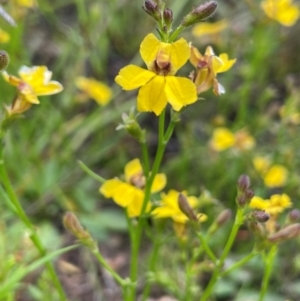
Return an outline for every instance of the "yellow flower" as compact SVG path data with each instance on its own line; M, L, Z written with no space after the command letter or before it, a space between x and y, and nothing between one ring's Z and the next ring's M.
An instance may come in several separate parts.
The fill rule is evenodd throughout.
M15 0L15 1L18 5L23 6L28 8L32 8L36 6L37 6L36 1L34 0Z
M268 158L261 156L255 156L253 160L253 164L255 169L260 175L264 175L268 170L271 164L270 160Z
M222 151L232 147L233 146L234 146L236 140L234 134L228 129L224 127L221 127L214 130L211 142L211 146L212 146L214 150L218 151Z
M126 208L128 213L129 217L134 217L139 216L141 211L144 199L144 195L145 179L142 167L139 159L135 159L126 164L124 172L125 182L117 178L108 180L101 186L99 191L107 198L111 198L120 206ZM154 193L158 192L163 189L166 184L166 176L163 174L156 174L153 184L151 188L151 192ZM149 203L147 209L146 207L146 212L150 212L151 206Z
M278 195L280 194L276 194L269 197L271 198L265 200L259 197L255 196L252 199L249 206L252 208L256 208L265 211L271 215L276 215L282 212L286 209L291 207L292 203L289 196L286 194Z
M278 164L271 166L271 167L266 173L263 177L265 185L270 188L272 188L284 186L287 180L288 175L288 171L284 166Z
M10 37L8 33L0 28L0 43L7 43L10 39Z
M86 93L89 97L97 101L97 103L104 106L105 105L111 100L112 94L111 90L107 85L92 78L78 77L75 82L76 86L81 90Z
M212 136L211 145L214 150L220 152L225 150L229 148L234 148L239 151L243 151L248 150L253 148L255 144L255 141L253 137L244 129L241 130L235 133L233 133L228 129L224 127L220 127L215 129Z
M190 63L196 68L196 72L192 76L195 84L197 88L197 93L199 94L207 90L211 87L213 87L213 92L217 95L219 95L226 92L224 88L216 79L218 73L224 72L230 69L236 61L236 59L229 60L227 53L222 53L219 57L215 55L212 47L210 46L207 47L203 56L195 47L191 46Z
M48 70L46 66L37 66L31 67L22 66L18 71L20 78L8 74L6 71L2 72L4 78L7 82L13 86L16 86L18 90L18 94L14 102L11 107L7 108L8 114L19 114L29 109L32 104L38 104L40 103L37 96L52 95L61 92L63 89L62 85L56 81L50 81L52 74L52 72Z
M299 17L299 8L295 5L292 4L292 0L265 0L261 2L261 6L267 16L272 19L276 20L285 26L292 26L295 24Z
M164 43L158 40L153 34L148 34L142 42L140 48L140 54L147 66L148 70L146 70L134 65L130 65L121 69L115 80L124 90L132 90L140 88L137 99L137 109L141 112L153 112L159 116L169 102L175 111L180 111L185 106L194 103L197 99L196 89L192 81L187 78L179 77L174 76L177 70L185 64L189 57L189 47L186 41L182 38L173 43Z
M194 26L192 30L192 34L195 36L200 37L206 35L212 35L218 33L222 31L228 27L228 22L225 20L220 20L220 21L213 23L201 23Z
M174 222L182 224L185 224L189 219L180 209L178 203L179 192L178 192L174 190L169 190L168 194L162 193L161 196L161 206L154 209L152 212L155 218L172 218ZM186 196L186 192L182 192L186 197L187 201L189 204L191 208L195 208L197 206L198 202L198 198L197 198L193 196ZM204 221L206 220L206 216L204 215L200 215L199 218L200 221Z

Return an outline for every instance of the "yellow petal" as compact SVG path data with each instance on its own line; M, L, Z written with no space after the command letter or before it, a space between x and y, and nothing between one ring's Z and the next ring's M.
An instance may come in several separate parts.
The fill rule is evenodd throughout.
M225 20L220 20L220 21L213 23L201 23L194 26L192 30L192 34L198 37L205 35L210 35L218 33L222 31L228 27L228 22Z
M102 193L105 197L109 198L113 198L113 199L118 205L122 207L126 207L134 200L137 188L134 187L117 179L110 179L112 180L107 180L100 188L100 193Z
M139 91L137 99L137 107L138 111L143 112L153 112L157 115L160 115L163 109L166 107L167 103L167 99L165 93L165 83L166 77L162 76L155 76L152 80L142 87Z
M228 55L225 53L223 53L219 55L219 59L221 60L222 64L222 65L218 70L217 68L217 73L226 72L228 70L235 64L236 60L237 59L233 59L229 60Z
M171 44L170 56L171 70L171 74L175 74L177 70L183 66L187 61L189 59L190 53L190 49L188 44L186 40L182 38Z
M135 217L140 216L144 199L144 193L143 191L139 191L137 190L135 194L134 200L127 206L127 212L129 217L131 218ZM148 202L145 213L147 213L149 212L151 208L151 204L149 203Z
M211 146L217 151L222 151L227 149L231 147L235 144L235 137L233 133L228 129L223 127L221 127L214 130L211 142Z
M5 31L0 28L0 43L7 43L10 39L10 35Z
M108 86L103 83L92 78L78 77L75 81L76 87L83 91L90 97L97 101L97 103L101 105L105 105L110 101L112 94L111 90Z
M251 199L249 206L251 208L255 208L259 209L264 210L270 205L270 202L267 200L262 199L261 197L255 196Z
M157 174L154 179L151 189L151 193L155 193L160 191L166 186L167 180L166 175L162 173L161 174Z
M130 179L135 176L138 175L142 174L143 171L142 166L139 159L135 159L129 162L125 165L124 174L125 172L125 178L127 182L130 182Z
M146 70L134 65L129 65L121 69L115 80L124 90L132 90L140 87L143 86L151 80L156 74L153 72Z
M198 67L199 62L203 60L204 58L200 52L199 53L198 49L192 46L190 48L190 61L192 65L196 68Z
M41 95L50 95L58 93L62 91L63 89L62 85L59 82L55 81L50 81L52 74L52 72L48 70L46 66L38 66L32 67L22 66L18 72L22 80L31 86L34 92L37 96Z
M160 49L161 45L162 42L161 42L156 38L154 34L150 33L145 37L140 46L140 53L143 60L146 64L149 70L151 67L153 63L156 59L156 57Z
M4 80L10 84L10 85L18 87L16 86L19 86L22 82L22 80L17 77L13 76L14 75L10 75L5 71L2 72L2 73Z
M193 103L196 102L197 98L197 94L196 87L192 81L186 78L180 77L171 76L167 76L166 79L165 93L166 93L167 100L175 111L179 111L185 106Z
M284 166L275 164L271 167L264 176L264 182L267 187L272 188L284 186L287 180L288 175L288 171Z

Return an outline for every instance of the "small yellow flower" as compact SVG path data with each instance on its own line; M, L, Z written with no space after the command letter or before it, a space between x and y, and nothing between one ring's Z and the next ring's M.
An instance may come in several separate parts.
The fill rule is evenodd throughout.
M299 8L295 5L292 4L292 0L265 0L261 2L261 6L267 16L272 19L276 20L285 26L292 26L295 24L299 17Z
M276 215L282 212L286 209L291 207L292 203L290 197L286 194L276 194L269 197L271 198L265 200L257 196L254 196L251 201L249 206L252 208L256 208L265 211L271 215Z
M197 95L195 85L187 78L174 76L178 69L185 64L189 57L189 47L186 41L182 38L173 43L164 43L158 40L153 34L148 34L142 42L140 48L140 54L147 66L148 70L146 70L134 65L130 65L121 69L115 80L124 90L132 90L140 88L137 99L137 109L141 112L153 112L159 116L168 103L169 103L175 111L179 111L185 106L194 103L197 99Z
M234 134L228 129L224 127L220 127L220 128L215 129L212 136L211 145L214 150L219 151L217 152L223 151L234 146L236 140Z
M270 160L266 157L260 156L255 156L253 160L253 164L256 171L262 176L267 172L271 164Z
M284 186L287 180L288 175L288 171L284 166L278 164L271 166L271 167L266 173L263 177L265 185L270 188L272 188Z
M92 78L78 77L75 82L76 86L91 98L95 100L99 104L103 106L105 105L111 100L112 94L111 90L107 85Z
M38 104L40 103L37 96L52 95L61 92L63 89L62 85L56 81L50 81L52 74L52 72L48 70L46 66L39 66L31 67L22 66L18 71L20 78L8 74L6 71L2 72L4 79L11 85L17 87L18 91L18 94L14 102L11 107L7 108L8 114L19 114L29 109L32 104Z
M161 206L154 209L152 212L155 218L172 218L175 223L184 224L190 219L180 210L178 203L179 192L178 192L174 190L169 190L168 194L162 193L161 196ZM182 192L186 197L189 204L191 208L195 208L197 206L198 202L198 198L197 198L193 196L186 196L186 192ZM199 221L204 221L208 218L204 215L199 215Z
M128 217L134 217L139 216L141 211L144 199L144 195L145 179L142 167L139 159L135 159L126 164L124 172L125 182L117 178L108 180L101 186L99 191L107 198L112 198L116 204L127 209ZM153 184L151 188L151 192L154 193L161 191L165 187L166 183L166 176L163 174L157 174L154 179ZM150 212L151 206L149 203L147 209L146 207L146 212Z
M244 129L241 130L235 133L232 133L228 128L222 127L220 127L215 129L212 136L211 145L214 150L220 152L225 150L229 148L234 148L239 151L243 151L251 149L255 146L255 141L253 137Z
M225 93L225 89L217 80L217 74L229 70L233 65L236 61L236 59L229 60L227 53L222 53L219 57L215 55L212 47L210 46L207 47L203 56L195 47L191 46L190 63L196 68L196 72L192 76L195 84L197 88L197 93L199 94L207 90L211 87L213 87L213 92L218 95Z
M15 0L16 3L21 6L29 8L33 8L33 7L37 6L37 4L35 0Z
M5 31L0 28L0 43L7 43L10 39L10 35Z
M220 20L220 21L213 23L201 23L194 26L192 30L192 34L197 37L200 37L206 35L211 35L219 33L226 29L228 27L228 23L227 20Z

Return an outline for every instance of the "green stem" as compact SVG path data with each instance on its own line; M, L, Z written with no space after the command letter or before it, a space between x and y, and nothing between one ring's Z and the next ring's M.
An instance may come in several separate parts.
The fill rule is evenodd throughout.
M106 180L102 177L95 173L85 165L82 161L79 160L77 161L79 166L90 176L97 181L98 181L103 184Z
M42 243L40 238L37 233L36 229L27 216L20 203L14 191L9 178L4 164L3 153L3 147L0 150L0 178L8 196L12 204L15 209L13 212L18 216L30 231L30 237L32 241L40 253L41 257L44 257L47 253L47 252ZM67 299L62 286L58 277L55 270L52 262L46 262L45 265L54 284L57 290L62 301L67 301ZM1 144L4 141L0 141Z
M223 266L225 260L231 248L234 241L239 228L242 224L244 219L243 215L244 211L242 208L238 208L234 224L231 230L231 232L228 239L223 252L215 268L212 276L209 283L200 299L200 301L206 301L211 295L213 291L213 289L221 273L221 270Z
M204 250L209 257L213 262L214 263L216 264L218 260L211 249L210 248L206 242L205 238L203 237L201 233L197 233L197 237L198 237Z
M149 174L149 160L148 149L146 143L144 142L145 143L141 143L142 152L143 158L143 169L145 177L147 178Z
M102 256L99 251L97 247L91 249L91 251L98 261L110 274L118 284L122 287L123 291L125 291L126 287L130 284L129 282L125 280L121 277L113 270Z
M181 25L179 25L169 38L168 42L173 42L183 30L185 27Z
M147 206L150 200L152 184L159 170L160 165L164 154L165 148L172 134L175 125L176 124L172 122L170 123L165 136L165 116L166 110L165 108L159 117L158 140L158 145L156 154L152 168L149 177L147 177L144 199L138 223L136 227L132 227L132 231L135 233L132 236L133 240L131 244L132 247L131 252L132 252L131 256L130 275L131 282L136 283L138 276L138 257L140 246L142 233L144 228L145 222L145 218L143 217L146 211ZM134 301L136 296L136 286L131 286L126 301Z
M271 274L274 261L277 251L277 246L275 245L273 245L270 250L265 260L265 267L263 279L260 292L259 301L263 301L267 291Z
M242 259L234 264L229 268L225 271L221 273L220 272L220 277L222 277L230 273L234 270L238 268L239 268L245 264L250 260L257 255L258 255L258 253L254 253L252 252Z

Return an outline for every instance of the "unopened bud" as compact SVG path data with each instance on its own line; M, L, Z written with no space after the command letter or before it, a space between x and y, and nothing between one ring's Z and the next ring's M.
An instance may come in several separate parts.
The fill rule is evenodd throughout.
M293 210L289 212L288 217L288 222L291 223L295 223L298 219L299 221L300 215L300 211L297 209L293 209Z
M194 221L198 221L198 220L197 216L188 202L187 198L184 194L180 193L179 192L178 201L178 205L180 209L190 220Z
M270 215L266 212L263 210L254 210L252 213L252 217L255 221L259 223L263 223L267 222L270 218Z
M252 221L248 223L248 228L256 237L262 239L260 238L265 238L266 234L266 232L265 227L261 224L254 221Z
M273 234L268 237L268 240L273 243L277 243L291 239L298 237L300 234L300 225L298 222L297 224L293 224L286 227Z
M93 242L92 238L88 232L84 230L76 216L72 212L68 212L64 215L63 219L63 223L66 229L68 230L82 242L89 245Z
M244 174L240 176L237 182L238 189L242 192L245 192L250 186L250 179L246 174L245 176Z
M247 200L244 194L241 194L236 197L236 202L239 207L244 207L246 205L247 201Z
M168 28L172 28L171 27L173 20L173 13L171 9L167 8L163 11L163 16L165 23Z
M146 13L152 17L157 21L159 21L161 19L161 15L158 4L151 0L147 0L144 2L144 6L142 7Z
M3 50L0 50L0 71L5 70L9 64L10 58L9 60L9 56L7 52Z
M248 203L254 196L254 191L250 189L247 189L244 193L245 197Z
M218 5L216 1L210 1L200 5L194 9L187 15L185 17L181 23L182 26L187 27L202 21L204 21L208 18L212 16L216 10Z
M216 220L216 223L218 227L220 227L224 225L227 221L229 221L232 216L232 211L230 209L226 209L222 211L218 216Z

